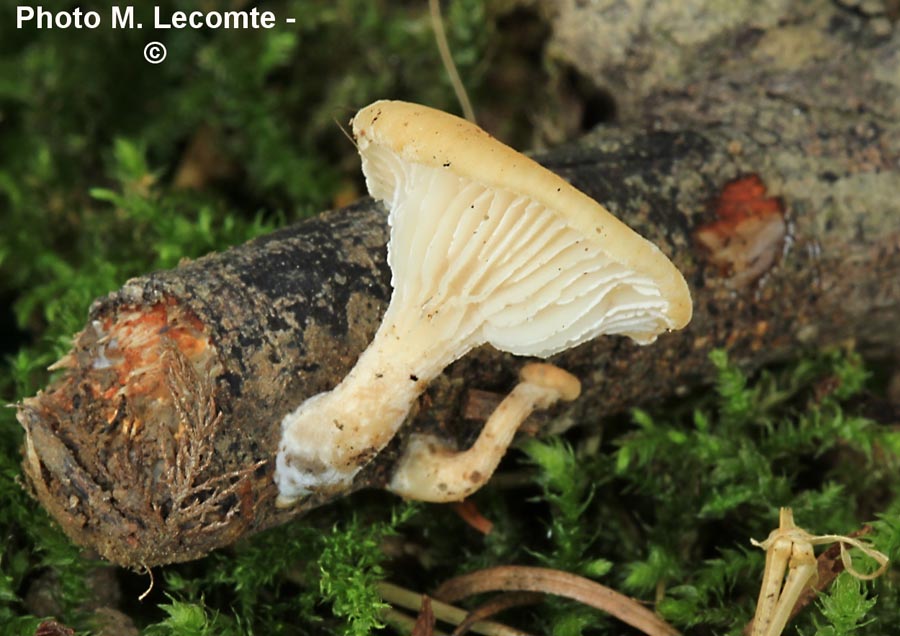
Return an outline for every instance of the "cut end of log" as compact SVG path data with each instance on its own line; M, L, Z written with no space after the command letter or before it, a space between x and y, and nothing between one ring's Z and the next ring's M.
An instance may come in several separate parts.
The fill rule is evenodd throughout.
M218 434L222 417L217 387L223 375L217 352L201 320L170 298L145 307L121 306L96 318L77 336L72 351L55 366L66 371L48 390L20 404L17 418L26 430L24 471L28 487L76 543L92 549L110 561L131 567L143 567L193 558L209 551L211 544L226 544L241 534L252 520L256 494L266 490L251 487L254 480L272 479L264 461L248 468L229 465L216 449L224 440Z

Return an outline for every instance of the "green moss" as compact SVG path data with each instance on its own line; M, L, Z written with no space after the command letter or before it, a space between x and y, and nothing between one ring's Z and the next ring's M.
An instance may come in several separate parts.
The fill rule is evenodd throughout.
M641 411L634 413L638 429L620 439L616 467L625 488L640 496L632 501L648 532L643 556L626 565L625 587L645 596L660 585L668 588L659 608L665 616L686 627L706 623L735 631L750 618L754 588L761 576L762 554L745 550L747 538L764 538L774 524L779 506L792 506L800 526L828 532L849 532L861 526L860 511L875 503L867 499L884 487L896 489L895 478L885 476L872 454L873 447L890 448L896 444L896 433L865 418L846 414L839 403L860 392L865 375L858 355L833 352L805 359L775 373L764 373L752 383L719 352L711 356L719 371L716 398L698 400L691 413L661 419ZM743 602L728 607L716 605L742 588Z
M320 573L319 588L323 598L332 604L332 610L335 616L346 619L346 626L339 632L347 636L364 636L382 625L380 613L387 605L382 600L375 585L386 576L381 565L385 558L380 545L386 536L397 533L398 526L406 522L414 515L416 508L411 505L391 515L390 521L378 523L361 523L354 517L345 527L336 527L324 540L317 564Z
M218 552L199 562L164 569L164 586L168 599L158 605L166 616L146 627L144 633L150 636L162 635L225 634L331 633L353 635L367 634L381 624L381 612L385 605L378 593L377 583L385 578L383 542L414 517L417 507L406 505L386 514L370 508L365 510L365 521L347 511L349 520L326 528L323 520L315 516L244 540L227 552ZM324 610L323 604L331 607L331 611Z
M876 599L870 597L862 582L846 573L842 573L833 583L828 592L820 597L818 604L822 614L824 621L816 621L816 636L848 636L873 620L866 617L876 603Z
M173 600L158 606L168 615L164 620L148 627L143 633L150 636L236 636L242 633L238 625L233 620L223 617L215 612L211 612L201 603L190 603Z
M551 521L547 531L552 540L552 551L539 557L549 566L590 576L601 576L610 570L611 564L606 559L587 559L586 554L591 545L595 531L582 522L584 512L590 504L593 493L593 487L588 474L579 468L579 459L569 445L557 438L546 441L531 439L522 448L539 469L537 482L541 487L543 498L551 507Z

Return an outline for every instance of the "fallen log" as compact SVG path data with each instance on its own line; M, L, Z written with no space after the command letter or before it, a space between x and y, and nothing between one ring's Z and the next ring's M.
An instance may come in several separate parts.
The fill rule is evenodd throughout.
M118 564L139 568L191 559L327 502L321 497L289 510L276 509L272 476L282 417L307 397L336 385L374 333L390 292L384 250L387 234L384 209L365 200L226 251L130 281L120 290L96 302L69 355L57 364L62 372L46 391L20 404L18 416L27 433L24 467L27 486L73 539ZM642 348L620 338L596 339L552 360L582 379L583 397L553 411L553 429L595 424L603 414L675 394L710 378L710 350L726 346L732 359L748 369L794 354L798 348L830 346L853 340L862 348L889 357L900 351L900 199L897 195L898 124L883 117L896 109L896 94L864 73L861 54L849 52L841 59L816 58L791 79L801 86L827 69L844 80L847 93L866 96L865 108L850 127L832 100L814 101L815 89L792 101L783 94L756 93L751 82L727 92L723 81L707 89L719 109L735 96L746 99L729 128L711 123L710 110L699 110L693 127L684 113L684 94L666 107L680 125L671 131L605 130L537 157L663 249L685 275L694 295L694 319L687 329ZM412 430L438 431L466 445L481 427L471 403L484 401L484 390L501 396L514 386L522 360L483 347L451 366L425 393L404 432L357 477L352 489L384 486L404 437ZM768 120L790 123L778 147L755 126L752 97ZM811 147L841 148L816 164Z

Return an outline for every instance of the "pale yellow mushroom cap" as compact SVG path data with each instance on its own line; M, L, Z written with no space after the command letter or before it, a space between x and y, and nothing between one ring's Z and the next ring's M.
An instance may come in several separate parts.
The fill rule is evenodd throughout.
M546 168L502 143L474 124L452 115L420 105L397 101L377 101L358 112L352 123L371 194L394 208L410 188L408 183L398 184L398 174L412 175L409 166L416 165L446 171L458 176L461 189L472 182L494 191L509 193L514 201L524 199L546 209L579 234L580 238L626 270L633 272L644 282L651 285L665 302L654 324L637 325L633 332L600 329L588 337L606 333L623 333L642 343L652 342L660 331L680 329L688 323L692 314L691 296L683 276L660 250L607 211L604 207Z
M520 371L519 376L521 381L538 386L553 392L558 397L554 399L560 399L566 402L571 402L578 398L581 392L581 384L577 377L555 365L547 363L528 363Z

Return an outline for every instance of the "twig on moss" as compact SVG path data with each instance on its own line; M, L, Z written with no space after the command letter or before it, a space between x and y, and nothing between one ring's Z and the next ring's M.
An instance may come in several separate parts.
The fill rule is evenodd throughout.
M543 595L530 592L517 592L498 595L470 612L464 621L460 623L450 636L462 636L470 631L473 624L513 607L534 604L542 599Z
M422 605L422 594L388 582L380 582L377 587L383 600L394 605L418 612ZM455 626L464 622L469 613L465 610L431 597L432 611L437 619ZM471 626L471 631L486 636L530 636L527 633L505 625L491 621L480 621ZM384 620L389 620L384 615Z
M437 589L435 596L451 603L465 597L491 591L530 591L566 597L603 611L636 628L649 636L674 636L680 632L635 600L591 580L566 572L547 568L518 566L501 566L477 571L448 580Z
M383 610L381 616L385 623L399 630L405 634L413 634L417 621L414 617L409 616L398 610L388 607ZM434 636L448 636L448 633L435 629L430 633Z

